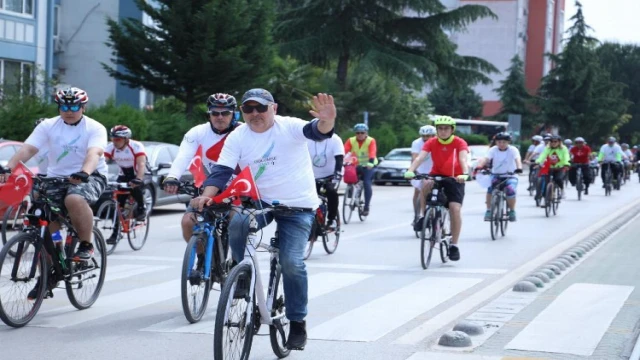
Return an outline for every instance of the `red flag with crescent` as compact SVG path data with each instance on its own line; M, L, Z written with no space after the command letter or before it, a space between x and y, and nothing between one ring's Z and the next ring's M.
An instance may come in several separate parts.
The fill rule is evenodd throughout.
M22 202L26 196L30 193L33 183L32 177L33 175L27 167L20 162L13 170L11 174L0 188L0 208L3 208L16 205Z
M253 200L259 200L260 198L258 190L253 178L251 170L249 166L248 166L243 169L227 188L221 193L213 198L213 202L222 202L226 199L231 198L234 204L238 205L240 202L240 196L249 197Z
M203 167L203 160L202 162L203 150L202 145L200 145L197 150L195 155L189 165L189 171L193 174L194 180L194 185L197 187L201 187L206 178L206 176Z

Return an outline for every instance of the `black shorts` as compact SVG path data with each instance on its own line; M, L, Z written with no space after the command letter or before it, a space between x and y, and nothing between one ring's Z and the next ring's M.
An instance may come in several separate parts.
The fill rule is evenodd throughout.
M441 181L440 183L449 203L453 202L456 203L462 204L464 199L465 191L465 183L459 183L453 179L448 178L444 181Z
M100 197L105 188L107 183L106 178L98 173L93 173L88 177L88 182L75 185L72 184L68 186L67 195L73 194L82 196L91 206L96 203Z

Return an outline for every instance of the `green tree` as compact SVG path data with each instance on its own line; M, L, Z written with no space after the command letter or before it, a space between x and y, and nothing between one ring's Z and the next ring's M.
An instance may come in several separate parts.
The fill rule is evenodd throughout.
M156 26L145 26L140 20L129 18L118 22L112 19L107 20L109 35L108 45L113 49L112 62L116 64L116 68L103 63L105 70L113 77L133 88L144 88L158 95L173 96L185 103L187 116L191 115L195 104L203 102L211 92L223 92L234 93L239 89L261 84L263 80L269 77L269 69L273 56L273 47L270 34L273 15L273 2L268 0L157 0L150 2L143 0L135 0L136 5L154 21Z
M498 121L508 121L508 114L518 114L522 115L522 130L529 130L534 126L532 113L530 109L533 98L528 92L525 86L524 63L517 54L511 60L511 66L507 69L508 73L506 78L500 81L501 86L494 90L499 94L502 105L500 112L493 117Z
M134 140L146 140L148 131L148 122L141 111L126 104L116 106L115 101L112 97L107 100L105 104L97 107L88 107L86 114L90 117L104 125L107 129L107 131L116 125L122 124L128 126L132 131Z
M437 0L406 1L388 0L377 1L359 0L316 0L300 2L298 6L292 7L290 1L280 1L281 9L278 24L275 29L276 38L280 40L282 51L306 62L327 68L337 64L336 78L341 90L348 89L348 74L351 62L357 62L368 68L398 79L405 85L416 90L422 88L425 82L434 82L442 77L455 82L463 80L470 83L490 83L489 78L483 73L497 71L491 64L479 58L456 55L456 46L449 38L446 31L459 31L465 29L468 24L480 18L496 16L486 7L478 5L465 5L449 11ZM417 15L405 15L411 11Z
M557 55L549 55L556 65L543 80L538 101L543 116L549 124L558 126L563 136L581 136L587 138L598 138L605 137L624 121L624 115L629 103L622 96L623 84L612 81L609 72L600 65L595 51L598 41L588 34L590 28L585 22L580 2L576 2L578 11L571 19L574 23L568 31L570 36L563 52Z
M482 116L483 102L481 96L474 91L470 86L460 85L453 86L446 82L442 82L427 96L433 106L436 114L448 115L452 117L461 119L476 118Z
M630 143L637 139L640 134L640 71L640 46L629 44L605 43L597 48L596 52L602 66L610 72L612 80L625 84L626 86L623 90L623 96L625 99L633 102L630 106L628 110L630 117L629 121L618 128L618 131L621 141Z

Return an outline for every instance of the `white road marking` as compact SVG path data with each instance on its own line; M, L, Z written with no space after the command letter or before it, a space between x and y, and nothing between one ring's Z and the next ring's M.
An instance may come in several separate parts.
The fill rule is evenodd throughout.
M500 356L473 355L469 354L450 354L438 352L420 352L414 354L405 360L499 360L504 359Z
M484 280L477 278L447 278L429 277L385 295L317 326L309 331L310 338L322 340L357 341L367 342L376 340L419 315L432 309L463 291L472 287Z
M570 286L564 291L508 344L505 349L523 350L591 356L603 336L633 290L632 286L607 285L578 283Z

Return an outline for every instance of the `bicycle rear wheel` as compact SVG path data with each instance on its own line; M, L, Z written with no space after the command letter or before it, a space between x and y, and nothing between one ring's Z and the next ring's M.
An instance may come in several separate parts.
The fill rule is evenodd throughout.
M67 266L69 270L69 274L65 278L67 296L73 306L80 310L86 309L93 305L98 298L104 283L107 263L106 245L100 230L93 228L93 239L94 253L92 258L87 261L72 261L71 259L79 243L77 238L73 239L72 246L68 249L67 258Z
M269 326L269 331L271 346L274 353L278 358L284 358L288 356L291 350L286 347L286 343L289 332L289 320L285 317L286 309L286 305L284 291L281 279L281 271L280 266L274 267L272 263L270 281L268 289L274 289L273 302L270 315L278 318L274 320L274 324Z
M336 215L336 226L335 230L330 231L327 229L324 234L322 240L323 238L323 246L325 250L328 254L333 254L336 250L338 246L340 237L341 227L340 215L338 210L338 212Z
M116 223L118 215L118 205L116 201L112 200L109 200L102 203L96 212L95 222L94 226L99 230L111 235L117 230L116 237L118 240L120 236L120 229L116 229ZM106 254L111 255L115 250L118 244L119 240L112 244L106 244Z
M345 224L348 224L351 219L352 213L354 208L353 206L354 186L350 184L346 188L344 193L343 206L343 219Z
M438 229L437 230L436 224L437 220L435 216L435 211L433 208L429 208L426 213L424 218L423 225L421 232L421 265L425 270L429 267L432 256L433 250L435 244L434 237L435 233Z
M235 297L237 288L244 289L248 293L252 275L251 266L246 263L240 263L231 270L222 288L218 304L218 308L216 314L214 336L213 341L214 359L218 360L233 359L238 359L245 360L249 358L254 333L253 318L254 313L253 308L254 302L248 299L253 298L253 294L248 294L245 297Z
M187 320L191 323L199 322L206 311L211 288L212 276L205 280L204 257L204 251L206 247L205 241L196 236L192 236L187 245L183 258L181 282L181 296L183 312ZM203 260L198 261L197 250L199 246L202 253ZM215 269L211 269L212 274Z
M307 242L303 259L306 260L310 257L314 244L317 239L318 225L317 214L312 223L312 227L310 233L309 238Z
M46 261L46 252L43 247L36 253L35 246L36 238L35 234L21 233L11 238L0 252L0 319L9 326L16 328L25 326L34 318L38 311L46 294L48 271L41 271L48 268ZM28 300L27 295L33 288L37 288L37 297L33 300ZM36 269L33 279L29 276L35 262ZM12 271L16 269L16 274L12 277Z
M135 251L141 250L145 244L148 237L150 226L149 227L150 217L150 210L146 214L145 220L141 222L131 218L131 225L129 228L129 232L127 232L128 241L131 248Z

